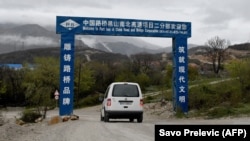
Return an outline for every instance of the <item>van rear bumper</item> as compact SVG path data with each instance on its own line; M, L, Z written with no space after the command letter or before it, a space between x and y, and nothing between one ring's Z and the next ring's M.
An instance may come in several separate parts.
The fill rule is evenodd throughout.
M107 113L109 118L138 118L138 117L143 115L143 111L106 111L106 113Z

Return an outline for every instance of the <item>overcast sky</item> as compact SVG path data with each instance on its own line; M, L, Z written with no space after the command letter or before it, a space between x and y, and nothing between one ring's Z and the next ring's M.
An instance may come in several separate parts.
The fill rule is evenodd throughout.
M0 23L7 23L11 22L16 23L27 24L25 23L39 24L43 26L48 25L56 25L56 16L66 16L89 17L117 18L138 19L150 20L173 21L192 22L192 37L188 39L188 43L203 45L208 40L215 36L228 40L233 44L244 43L250 41L250 0L0 0ZM145 38L142 39L161 46L166 46L171 45L171 39L167 38Z

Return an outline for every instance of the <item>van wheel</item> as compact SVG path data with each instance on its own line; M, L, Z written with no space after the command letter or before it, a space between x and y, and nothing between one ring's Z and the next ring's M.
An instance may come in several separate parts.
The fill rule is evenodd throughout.
M109 122L109 116L107 112L105 110L104 112L104 122Z
M140 123L143 121L143 115L142 114L137 117L137 122Z

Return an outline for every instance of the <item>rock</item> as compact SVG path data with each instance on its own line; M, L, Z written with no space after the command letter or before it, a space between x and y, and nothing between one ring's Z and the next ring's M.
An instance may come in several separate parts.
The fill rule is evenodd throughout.
M36 122L34 123L38 123L43 121L43 119L44 118L40 117L34 121Z
M25 123L25 122L19 119L17 119L15 123L18 125L24 125Z
M79 116L75 115L71 115L70 118L72 120L78 120L79 118Z
M63 123L64 122L67 122L70 118L70 116L66 116L62 118Z
M52 118L48 121L48 125L53 125L61 122L62 120L60 116L53 116L55 117L50 117Z
M15 121L15 123L18 125L24 125L26 123L24 121L20 119L15 116L14 115Z

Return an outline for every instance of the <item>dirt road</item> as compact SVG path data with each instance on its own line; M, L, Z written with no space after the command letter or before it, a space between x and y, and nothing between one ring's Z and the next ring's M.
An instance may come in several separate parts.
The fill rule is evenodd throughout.
M117 120L119 119L113 120L111 119L109 123L101 122L100 119L99 105L94 107L79 110L75 110L73 113L80 116L79 120L67 122L49 126L49 130L43 131L43 133L39 135L34 139L38 141L79 141L85 140L83 141L118 141L116 140L123 141L154 141L154 125L146 120L142 123L132 122L132 123L127 120ZM52 111L48 116L54 115Z
M95 106L93 107L76 110L75 109L73 113L80 116L79 120L64 122L52 125L48 125L45 121L34 125L29 125L18 127L19 131L11 131L17 133L24 131L17 136L12 137L10 136L7 141L71 141L118 141L154 141L154 128L155 124L213 124L250 124L250 117L230 119L232 118L211 120L197 119L179 119L171 118L171 111L165 111L165 116L164 114L159 116L154 114L155 110L149 109L148 108L145 110L144 119L142 123L132 122L132 123L127 120L115 120L111 119L109 123L101 122L100 119L100 115L99 110L100 106ZM48 112L48 116L47 119L49 119L55 115L58 115L58 110L53 110ZM12 111L11 115L12 117L14 113ZM7 113L5 117L9 116ZM12 130L15 127L11 127ZM5 126L0 126L1 128Z

